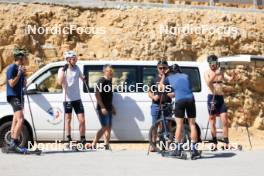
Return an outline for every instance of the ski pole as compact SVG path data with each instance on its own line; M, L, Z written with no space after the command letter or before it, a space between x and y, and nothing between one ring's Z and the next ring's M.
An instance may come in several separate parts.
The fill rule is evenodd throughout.
M37 142L38 140L36 131L35 126L35 125L34 121L31 107L28 94L26 94L27 99L28 103L29 110L32 123L32 126L35 137L35 141L37 145L38 143Z
M84 79L83 82L85 86L88 93L90 99L92 103L94 110L96 111L96 107L93 100L89 90L89 88L86 82L85 81ZM96 114L97 114L98 113L96 113Z
M248 127L249 129L248 120L246 117L246 129L248 137L249 145L250 143L250 151L252 148L252 144L250 135L249 131ZM244 118L245 117L245 113L244 108L242 108L243 114ZM242 87L242 91L244 94L244 90Z
M29 98L29 96L26 89L25 90L25 91L28 103L29 113L30 111L30 116L32 124L32 126L35 138L35 142L37 146L36 149L36 151L39 151L38 146L38 140L35 126L34 119L31 106ZM23 83L24 81L23 79L22 83L25 84ZM24 97L23 100L24 102Z
M248 127L248 122L246 125L247 135L248 133L248 138L250 146L250 149L252 149L252 146L251 139Z
M64 100L64 117L63 122L64 120L63 125L63 143L65 140L65 121L66 111L65 113L66 105L66 98L67 84L67 78L66 80L67 72L67 68L64 72L64 79L65 85Z

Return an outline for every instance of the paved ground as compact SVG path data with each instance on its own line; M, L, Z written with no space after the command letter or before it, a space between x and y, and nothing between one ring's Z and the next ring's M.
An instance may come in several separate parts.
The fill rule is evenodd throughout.
M263 168L264 150L248 151L222 152L204 152L202 159L194 161L190 160L183 160L167 158L163 158L157 154L151 154L147 156L145 151L133 151L124 149L122 150L104 151L76 153L60 153L44 154L41 156L27 156L11 154L4 154L0 153L0 171L2 176L18 176L33 176L40 175L57 176L61 175L65 176L69 175L74 176L79 176L84 175L88 176L97 175L109 175L113 176L120 175L124 176L129 175L137 176L144 175L158 176L169 175L182 175L186 176L190 175L199 176L212 175L216 176L220 175L237 176L246 176L251 175L258 176L263 175Z

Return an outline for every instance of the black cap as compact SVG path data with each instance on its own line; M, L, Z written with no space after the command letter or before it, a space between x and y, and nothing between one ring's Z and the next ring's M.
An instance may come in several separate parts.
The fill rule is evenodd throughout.
M13 52L13 53L15 60L21 59L26 56L26 51L23 49L19 48L15 48Z
M165 60L161 60L157 62L159 63L156 65L164 65L168 66L168 62Z
M179 65L178 64L174 64L170 66L172 71L175 73L182 73L182 72Z
M210 55L207 57L207 61L208 63L213 62L218 62L218 57L215 55Z

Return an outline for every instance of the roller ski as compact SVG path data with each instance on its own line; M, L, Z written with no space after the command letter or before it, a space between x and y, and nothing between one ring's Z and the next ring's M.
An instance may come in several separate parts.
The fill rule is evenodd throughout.
M66 146L67 149L70 150L75 151L79 151L77 145L78 147L78 142L76 141L70 141Z
M235 150L242 151L243 149L242 145L233 146L225 145L223 146L221 146L221 150L224 150L222 151L227 150Z
M201 152L200 152L197 150L191 150L191 160L194 160L202 158L201 157Z
M165 151L161 153L162 157L174 158L179 159L187 160L187 156L186 152L181 151L183 150L177 150L177 149L172 151L166 152Z
M85 149L85 144L81 143L83 142L73 141L71 141L66 144L66 149L69 150L78 152L79 151L84 151ZM80 145L83 144L82 146Z
M85 150L90 148L87 148L87 144L88 144L85 138L81 138L81 140L79 141L72 141L70 137L69 139L71 140L69 140L67 145L66 146L67 149L74 151L87 151Z
M37 155L41 155L42 151L38 149L34 150L28 150L27 148L16 146L5 146L3 147L2 148L2 153L11 154L16 154L29 155L33 154Z

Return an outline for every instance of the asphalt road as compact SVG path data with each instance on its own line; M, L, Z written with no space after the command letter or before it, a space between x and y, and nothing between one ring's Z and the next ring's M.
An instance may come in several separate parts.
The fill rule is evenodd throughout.
M160 176L166 175L203 176L209 175L218 176L247 176L251 175L258 176L263 175L263 170L264 150L250 151L232 151L203 152L203 158L194 161L189 159L188 160L184 160L168 158L162 158L160 155L151 153L148 157L145 151L113 150L115 151L92 151L80 153L55 153L43 154L40 156L28 155L6 154L0 153L0 172L2 176L32 176L38 176L42 175L49 176L57 176L62 175L79 176L86 175L84 176L104 175L113 176L120 175L124 176L128 175L139 176L143 175Z

